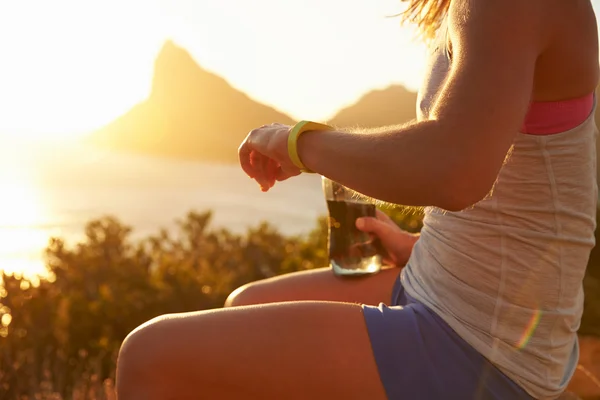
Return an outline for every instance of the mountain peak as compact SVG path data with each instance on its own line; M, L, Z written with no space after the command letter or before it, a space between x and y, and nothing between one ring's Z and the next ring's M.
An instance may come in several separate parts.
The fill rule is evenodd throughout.
M176 65L185 65L192 64L196 68L198 67L189 52L175 43L174 41L170 40L166 40L163 45L156 58L155 63L155 68L159 69Z
M254 101L245 94L234 88L223 78L200 67L188 52L171 40L165 42L156 59L151 93L147 100L134 106L130 111L94 134L91 139L93 143L116 149L140 152L173 157L228 161L237 161L237 148L248 132L258 126L274 122L293 124L291 118L266 105Z
M152 87L152 96L159 99L165 99L177 94L185 91L186 86L190 84L189 80L192 78L196 80L200 77L208 73L200 67L199 67L189 52L171 40L166 40L156 58L154 66L154 73Z

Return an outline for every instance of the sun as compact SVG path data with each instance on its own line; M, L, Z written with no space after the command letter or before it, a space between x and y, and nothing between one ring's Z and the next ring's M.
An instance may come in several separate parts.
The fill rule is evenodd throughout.
M39 139L78 136L99 128L127 110L149 94L154 58L164 39L159 8L155 0L109 0L98 2L67 0L40 1L36 0L20 0L13 2L3 2L0 6L0 50L3 60L0 66L0 134L4 136L23 137Z

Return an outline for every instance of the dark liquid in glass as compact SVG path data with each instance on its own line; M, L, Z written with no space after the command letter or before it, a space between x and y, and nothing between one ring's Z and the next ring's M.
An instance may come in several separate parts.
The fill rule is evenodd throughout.
M369 234L359 230L354 226L357 218L366 216L375 217L377 208L372 204L347 201L337 201L327 200L329 215L329 255L330 263L335 273L339 275L360 275L373 273L379 271L381 264L381 257L378 253L377 241Z

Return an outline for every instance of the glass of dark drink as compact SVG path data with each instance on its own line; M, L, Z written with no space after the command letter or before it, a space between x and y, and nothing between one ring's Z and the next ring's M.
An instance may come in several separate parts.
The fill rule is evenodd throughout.
M328 250L330 266L335 274L341 276L358 276L378 273L382 266L382 257L379 253L377 239L368 233L362 232L355 227L356 218L367 216L376 217L376 206L366 201L355 191L323 176L322 182L325 198L327 202L329 216L328 221Z

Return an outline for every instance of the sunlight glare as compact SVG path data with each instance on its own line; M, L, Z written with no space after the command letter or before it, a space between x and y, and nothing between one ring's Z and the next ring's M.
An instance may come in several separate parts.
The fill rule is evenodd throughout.
M385 18L403 9L400 0L380 0L376 2L349 2L345 0L310 0L282 2L278 0L229 0L107 0L100 2L72 0L0 2L0 51L4 58L0 66L0 136L26 136L41 139L77 136L97 129L124 113L149 95L155 57L165 40L170 38L190 52L202 67L223 77L237 89L296 118L325 119L371 90L386 87L393 83L402 83L415 90L424 66L423 46L413 41L413 28L400 28L398 19ZM289 29L303 24L311 20L311 29Z
M44 249L48 241L48 233L44 231L41 225L45 219L43 201L27 173L27 169L15 162L9 163L7 159L2 158L0 165L0 216L0 268L8 273L19 272L28 277L38 274L44 274L45 268L41 260L40 249Z
M4 57L0 67L0 132L5 135L33 136L40 139L58 136L71 136L87 132L107 123L147 96L150 86L154 58L164 37L155 0L108 0L101 2L58 0L43 2L36 0L21 0L0 3L0 51Z

